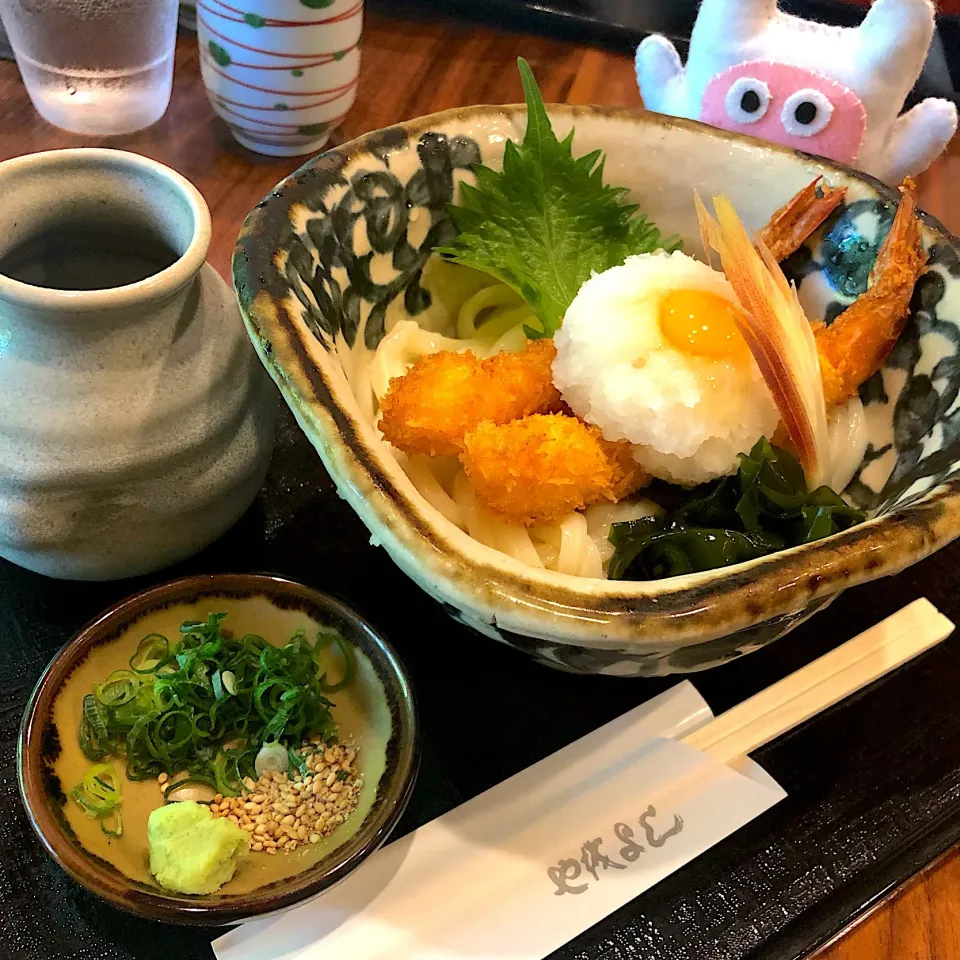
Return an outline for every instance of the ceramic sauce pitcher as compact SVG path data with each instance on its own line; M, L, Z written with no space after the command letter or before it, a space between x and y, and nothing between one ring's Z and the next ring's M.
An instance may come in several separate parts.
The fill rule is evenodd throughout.
M199 191L174 171L138 155L106 149L69 149L26 156L0 163L0 394L0 555L22 566L53 577L90 580L113 579L156 570L198 551L232 526L251 503L266 474L278 402L246 336L231 291L205 259L211 236L210 213Z

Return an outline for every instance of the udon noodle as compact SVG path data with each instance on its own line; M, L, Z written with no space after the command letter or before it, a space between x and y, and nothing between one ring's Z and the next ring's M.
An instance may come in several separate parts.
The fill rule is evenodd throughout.
M456 458L446 457L407 456L398 452L398 460L423 497L443 516L475 539L532 567L580 576L601 578L614 549L607 539L611 523L649 515L658 509L652 502L642 500L592 506L582 513L573 511L557 523L527 526L502 522L481 504Z

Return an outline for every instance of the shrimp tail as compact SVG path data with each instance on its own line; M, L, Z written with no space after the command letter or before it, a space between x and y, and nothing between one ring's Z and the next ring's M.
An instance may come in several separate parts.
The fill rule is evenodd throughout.
M827 218L841 204L846 192L846 187L832 187L822 183L822 178L818 177L800 191L783 206L775 212L765 227L760 231L759 238L769 249L777 262L781 262L797 250L803 243Z

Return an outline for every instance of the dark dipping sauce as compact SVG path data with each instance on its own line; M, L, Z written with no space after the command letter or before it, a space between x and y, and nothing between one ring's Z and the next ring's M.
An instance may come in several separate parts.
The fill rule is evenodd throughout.
M101 229L64 228L56 231L46 231L16 246L0 259L0 274L32 286L71 291L108 289L141 282L172 266L180 256L159 238L145 232L127 230L113 232Z

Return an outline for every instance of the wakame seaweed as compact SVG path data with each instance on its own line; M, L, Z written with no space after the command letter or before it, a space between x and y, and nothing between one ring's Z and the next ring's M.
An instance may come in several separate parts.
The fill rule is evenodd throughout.
M865 513L846 504L838 494L825 485L808 492L802 469L796 457L761 438L748 454L741 454L737 474L696 488L677 497L664 497L661 514L613 525L608 539L616 547L607 576L617 580L650 580L709 570L757 558L785 548L815 541L858 524L866 518ZM653 488L648 495L656 501L659 493Z

